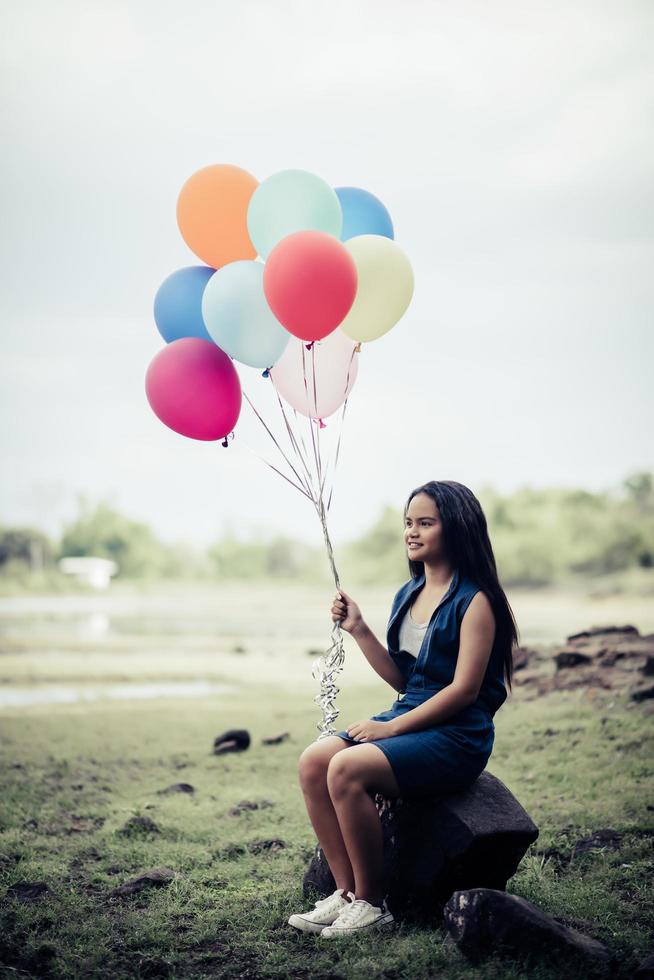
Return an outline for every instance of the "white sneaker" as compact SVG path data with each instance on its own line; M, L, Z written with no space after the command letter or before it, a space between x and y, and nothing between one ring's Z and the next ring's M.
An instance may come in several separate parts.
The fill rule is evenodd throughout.
M329 897L315 902L315 908L309 912L292 914L288 920L288 924L302 931L315 933L319 933L327 926L331 925L342 911L352 903L343 895L345 889L341 888L332 893ZM354 901L354 895L351 891L347 895Z
M394 921L394 917L388 909L384 898L380 907L376 907L362 899L355 899L348 907L343 909L333 924L323 929L320 934L320 938L334 938L349 935L370 929L381 928L391 925Z

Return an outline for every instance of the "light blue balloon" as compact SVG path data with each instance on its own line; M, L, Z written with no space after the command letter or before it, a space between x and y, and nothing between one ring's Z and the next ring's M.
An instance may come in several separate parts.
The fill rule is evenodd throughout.
M340 238L342 224L342 213L337 193L323 179L307 171L294 169L281 171L264 180L255 191L250 200L247 216L247 223L249 235L260 256L265 259L279 241L292 233L303 230L319 230Z
M343 224L341 234L341 242L357 236L369 234L374 234L394 239L394 230L391 216L382 202L373 194L363 189L355 187L339 187L334 189L339 199L343 215Z
M202 316L210 337L219 347L236 360L253 367L266 368L273 366L283 352L290 338L290 334L278 321L268 306L263 289L263 262L239 260L226 264L217 270L205 288L202 300Z
M207 283L216 271L212 268L207 266L192 266L178 270L167 277L157 291L154 301L154 317L159 332L167 343L185 337L200 337L207 340L211 340L204 323L202 315L202 296Z

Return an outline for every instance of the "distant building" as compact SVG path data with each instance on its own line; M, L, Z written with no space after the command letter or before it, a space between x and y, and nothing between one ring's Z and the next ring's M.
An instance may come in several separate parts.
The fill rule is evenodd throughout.
M112 560L90 556L88 557L66 557L59 560L58 566L62 573L73 575L97 589L107 589L111 579L118 571L118 565Z

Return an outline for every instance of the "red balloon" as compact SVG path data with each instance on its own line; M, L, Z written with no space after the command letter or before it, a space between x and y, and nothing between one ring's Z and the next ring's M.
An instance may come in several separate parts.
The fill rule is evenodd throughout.
M272 312L289 332L299 338L310 341L319 340L331 333L344 319L353 303L357 289L357 272L355 263L349 252L339 240L323 231L305 230L290 234L277 243L270 253L265 263L263 281L264 292Z
M242 399L240 380L231 358L215 344L203 338L188 337L174 340L155 355L146 372L145 385L147 399L157 417L170 428L186 437L202 440L215 440L223 438L233 430L240 414Z

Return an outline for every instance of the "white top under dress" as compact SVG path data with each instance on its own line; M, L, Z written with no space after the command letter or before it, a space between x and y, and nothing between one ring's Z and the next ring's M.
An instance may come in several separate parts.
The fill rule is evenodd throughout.
M399 640L400 649L409 653L413 656L417 658L429 622L422 624L415 623L410 614L408 609L400 625Z

